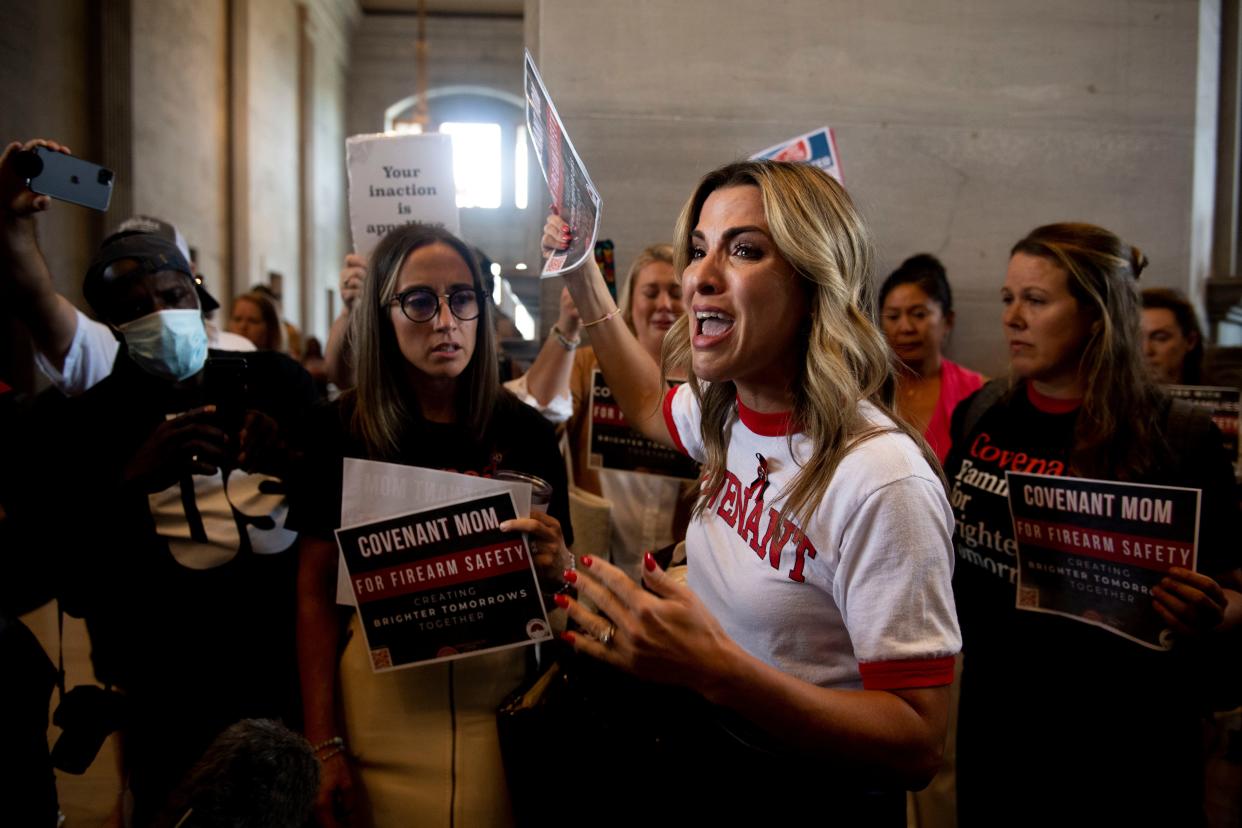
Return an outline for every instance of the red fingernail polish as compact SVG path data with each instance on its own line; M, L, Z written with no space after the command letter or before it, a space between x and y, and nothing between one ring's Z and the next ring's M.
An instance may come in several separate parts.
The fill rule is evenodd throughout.
M580 558L580 560L583 566L588 568L592 565L593 561L592 557L588 555L585 555Z
M576 571L566 569L563 574L563 579L567 582L571 584L576 583L578 577Z
M561 633L560 636L565 642L572 645L575 640L575 636L573 632L566 631Z
M568 597L562 594L554 594L554 600L557 606L563 609L567 608L569 604Z
M645 568L649 571L655 571L657 566L655 559L650 552L644 554L644 562Z

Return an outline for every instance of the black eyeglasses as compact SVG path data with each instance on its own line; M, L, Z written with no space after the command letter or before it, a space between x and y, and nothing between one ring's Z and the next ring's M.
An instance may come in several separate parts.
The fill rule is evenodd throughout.
M478 292L473 288L456 288L444 294L438 294L429 288L421 287L413 287L399 293L391 300L389 304L399 304L404 316L411 321L419 323L431 321L439 314L441 297L445 298L452 315L462 322L477 319L481 311Z

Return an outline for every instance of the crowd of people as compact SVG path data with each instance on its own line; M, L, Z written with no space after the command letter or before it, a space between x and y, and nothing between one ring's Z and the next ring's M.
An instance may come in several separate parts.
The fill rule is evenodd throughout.
M336 600L344 459L355 458L478 475L529 473L551 485L549 506L499 526L528 536L537 574L569 617L561 654L688 694L731 724L732 749L706 742L688 752L672 819L732 819L751 813L803 819L814 800L843 824L904 825L906 796L939 773L961 659L956 772L958 824L1203 824L1202 717L1214 707L1239 703L1230 681L1242 604L1235 473L1210 416L1168 396L1165 384L1202 385L1203 338L1192 305L1172 290L1139 290L1145 256L1105 228L1075 222L1039 226L1013 245L999 293L1008 375L990 380L944 356L956 321L947 269L930 253L909 257L874 290L869 230L842 185L811 164L734 162L703 175L676 222L672 243L644 248L615 299L592 257L565 274L557 321L528 373L502 384L494 309L477 250L443 229L414 224L391 230L368 259L346 257L339 286L344 306L323 347L309 337L295 360L277 301L259 289L236 297L223 332L183 239L168 222L137 216L103 241L81 281L90 317L57 293L40 249L36 216L50 207L13 170L14 143L0 156L0 292L30 329L38 365L54 387L31 402L0 381L6 463L0 477L4 577L0 578L0 665L8 701L0 707L0 768L16 787L4 806L32 826L57 822L52 766L69 761L46 750L47 711L57 672L17 616L52 599L87 622L95 677L108 691L85 718L103 735L118 728L127 824L145 826L218 805L220 767L268 768L272 824L300 825L311 805L318 825L509 824L515 821L495 717L504 698L533 677L524 649L375 674L356 612ZM1170 634L1165 649L1146 648L1093 624L1019 609L1017 547L1005 473L1027 472L1201 490L1196 567L1173 566L1144 599ZM587 434L597 370L638 437L690 457L697 480L595 467ZM576 486L612 504L611 543L598 549L575 545L568 495ZM655 818L632 786L608 792L606 823ZM589 803L597 790L585 766L547 771ZM571 245L571 227L553 209L540 242L548 255ZM668 570L650 553L684 540L685 577ZM569 761L581 750L607 761L609 744L577 745L563 732ZM65 737L77 733L64 687Z

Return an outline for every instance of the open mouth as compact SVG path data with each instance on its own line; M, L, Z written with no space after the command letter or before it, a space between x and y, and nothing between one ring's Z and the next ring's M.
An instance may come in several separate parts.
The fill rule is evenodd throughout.
M731 330L735 321L727 315L718 311L696 311L695 315L696 325L696 335L712 339L716 339L725 335Z
M437 354L442 354L451 355L456 353L461 350L461 346L451 342L449 343L440 343L432 348L432 353Z

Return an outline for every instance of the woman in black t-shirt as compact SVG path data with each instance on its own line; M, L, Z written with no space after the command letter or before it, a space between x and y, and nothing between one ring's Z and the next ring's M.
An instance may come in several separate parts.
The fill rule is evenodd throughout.
M1200 824L1203 820L1198 714L1206 696L1202 678L1213 666L1222 632L1237 623L1240 606L1236 546L1225 538L1231 515L1232 472L1211 422L1174 407L1148 377L1139 345L1139 306L1135 282L1146 259L1107 230L1083 223L1040 226L1013 248L1001 296L1012 371L1009 383L993 382L958 406L954 416L953 448L944 466L956 519L955 596L962 628L964 664L957 744L959 825L1011 824ZM1008 471L1201 488L1198 572L1172 567L1148 599L1177 640L1168 652L1149 649L1099 628L1060 616L1016 610L1017 551L1008 504Z
M568 559L571 541L564 470L551 425L500 387L489 303L474 254L459 239L438 228L413 224L391 231L375 249L361 294L350 319L357 388L318 414L307 438L307 466L295 489L290 520L300 531L298 651L305 712L305 733L322 759L321 786L316 810L321 824L506 824L511 818L495 727L497 703L522 679L523 650L511 650L373 676L355 617L343 644L335 602L337 551L332 532L339 524L343 457L356 457L488 476L501 468L533 474L552 484L553 498L548 511L501 524L501 529L526 532L533 542L535 563L542 571ZM355 790L355 771L363 784Z

